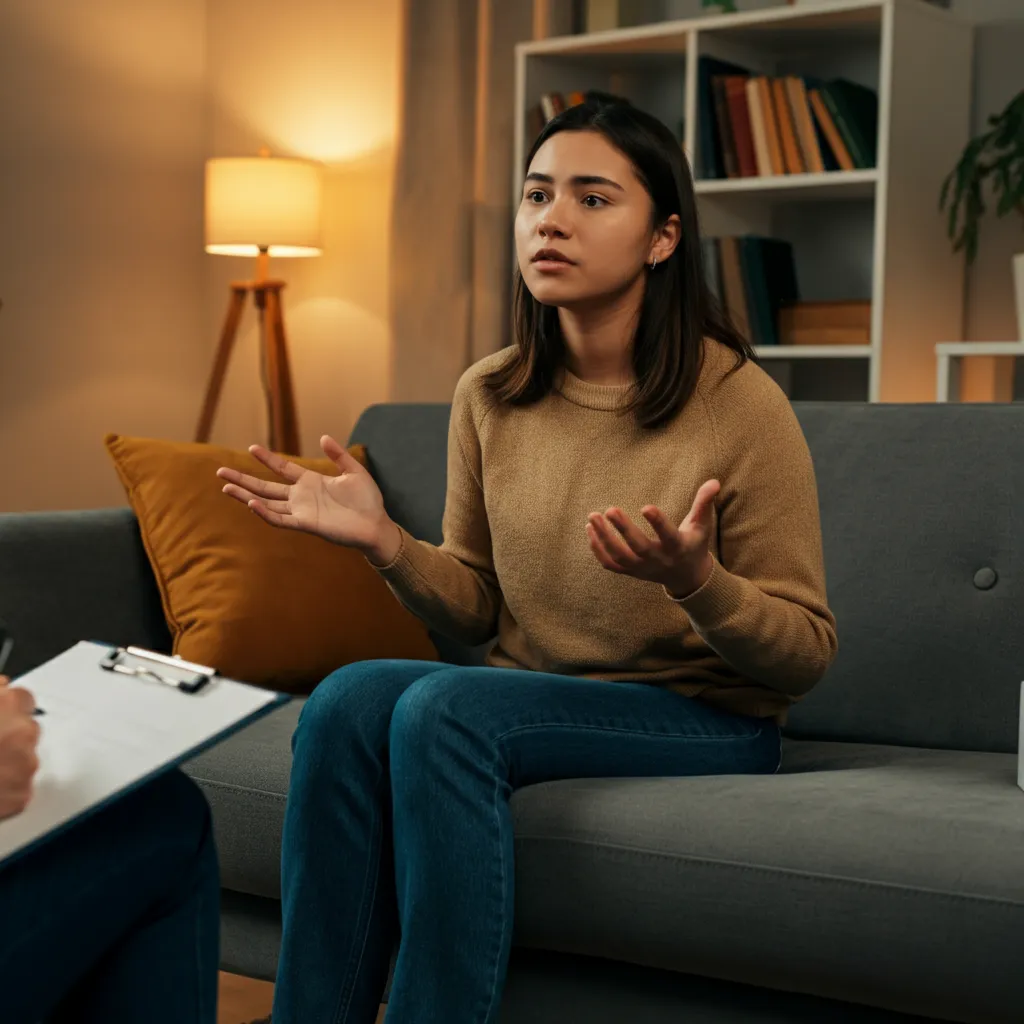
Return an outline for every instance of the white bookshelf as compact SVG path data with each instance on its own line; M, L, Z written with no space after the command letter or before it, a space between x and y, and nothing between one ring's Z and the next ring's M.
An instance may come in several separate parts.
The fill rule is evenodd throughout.
M518 207L524 173L523 162L530 145L528 112L544 92L598 89L622 95L664 121L676 133L693 168L699 167L697 61L703 53L744 66L756 74L844 77L876 90L880 102L875 169L752 178L694 180L703 232L707 236L755 234L786 238L793 246L802 300L872 300L871 344L854 346L760 346L765 366L792 398L914 402L935 400L936 343L963 334L964 261L952 252L938 200L941 184L969 137L973 40L971 26L919 0L808 0L796 5L533 41L516 46L514 202Z

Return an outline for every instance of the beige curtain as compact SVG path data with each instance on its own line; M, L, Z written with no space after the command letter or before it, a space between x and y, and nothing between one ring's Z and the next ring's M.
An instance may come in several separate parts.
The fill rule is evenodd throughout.
M514 44L532 38L534 9L528 0L405 0L402 104L391 223L390 313L393 344L392 401L449 401L459 376L472 363L509 343L509 303L512 268L512 194Z

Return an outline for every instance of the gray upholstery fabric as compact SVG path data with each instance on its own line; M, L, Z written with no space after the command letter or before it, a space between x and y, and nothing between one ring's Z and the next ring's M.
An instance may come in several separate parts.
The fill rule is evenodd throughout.
M158 592L132 510L127 507L85 511L0 514L0 616L9 626L16 641L8 668L12 677L27 671L82 639L115 644L129 643L167 652L171 643Z
M285 803L291 764L290 741L303 701L294 699L186 764L182 768L202 786L213 812L215 834L221 865L222 887L236 892L278 900L280 896L280 851Z
M865 404L793 403L814 458L820 496L829 601L838 621L839 653L826 678L791 713L789 733L802 736L1010 752L1017 749L1017 709L1024 662L1024 633L1019 624L1024 600L1024 532L1019 502L1024 494L1024 408L1019 404ZM996 573L995 585L983 590L989 568Z
M521 945L593 955L954 1020L1021 1020L1024 992L1020 955L1024 933L1024 796L1015 785L1015 758L1010 755L786 740L782 775L763 777L714 777L680 780L574 780L532 787L515 795L517 868L516 937Z
M1017 968L1024 927L1024 796L1015 785L1016 762L1012 755L788 740L779 776L632 780L566 780L521 789L511 797L516 831L516 941L519 945L613 959L847 1001L863 1001L895 1010L954 1019L1006 1019L1024 1004L1024 973ZM299 712L293 704L262 720L186 766L206 792L214 811L226 888L260 897L279 898L279 849L289 770L287 740Z

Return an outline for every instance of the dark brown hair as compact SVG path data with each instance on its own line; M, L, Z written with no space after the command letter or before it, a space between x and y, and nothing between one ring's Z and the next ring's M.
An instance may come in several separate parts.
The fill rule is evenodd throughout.
M667 127L654 117L616 97L587 98L587 102L566 109L547 123L526 156L524 174L541 144L560 131L597 131L630 160L653 202L653 228L664 224L673 213L681 218L681 238L672 255L648 274L631 354L636 384L623 412L635 411L641 426L655 429L677 416L692 396L701 372L704 336L714 338L738 353L732 372L748 360L759 362L755 350L739 332L707 285L692 176L681 147ZM549 393L566 352L556 307L539 303L527 289L517 264L514 274L513 323L515 351L500 367L481 378L498 400L516 406L533 404Z

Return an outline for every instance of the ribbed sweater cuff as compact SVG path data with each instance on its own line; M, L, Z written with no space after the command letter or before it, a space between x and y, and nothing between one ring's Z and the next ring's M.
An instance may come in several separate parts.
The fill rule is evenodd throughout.
M667 587L663 587L667 597L686 611L694 627L700 632L710 631L738 611L742 602L743 581L723 568L712 554L712 568L708 577L698 589L683 597L673 597Z

